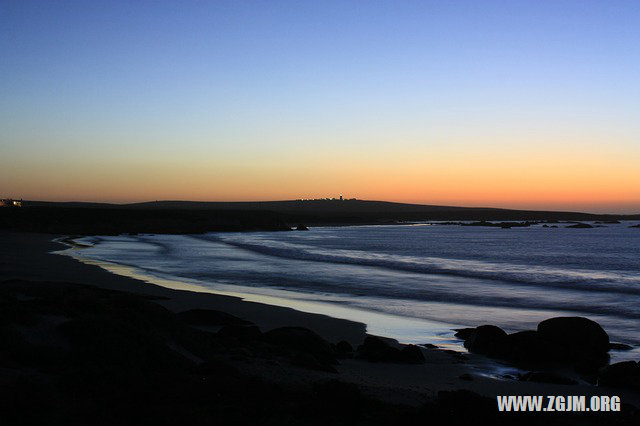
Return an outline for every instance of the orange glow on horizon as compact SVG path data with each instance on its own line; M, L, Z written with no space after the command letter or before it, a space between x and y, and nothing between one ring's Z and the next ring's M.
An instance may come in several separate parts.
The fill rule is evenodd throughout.
M160 200L243 201L336 197L341 193L350 198L439 205L474 206L546 210L566 210L623 213L640 213L640 153L589 149L589 145L539 146L521 145L510 151L486 146L481 149L460 150L455 147L434 149L427 146L396 149L387 144L382 147L345 147L340 157L333 156L335 150L314 152L309 150L243 152L228 152L217 155L206 153L175 153L171 156L146 155L97 156L88 160L57 158L53 155L20 159L0 170L1 196L35 200L113 202L120 203Z

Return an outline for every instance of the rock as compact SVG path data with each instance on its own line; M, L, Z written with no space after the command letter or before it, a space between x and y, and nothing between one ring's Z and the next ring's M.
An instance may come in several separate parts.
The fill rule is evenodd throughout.
M543 371L541 372L529 372L521 376L520 380L523 381L543 383L561 384L568 385L574 385L578 383L577 381L565 376L559 374L554 372Z
M265 340L272 344L285 347L296 352L303 352L313 355L318 361L329 364L338 364L331 345L321 337L314 332L308 329L300 327L280 327L264 333Z
M425 362L425 358L422 352L418 346L410 344L403 347L400 352L399 358L399 362L413 364L420 364Z
M510 334L507 338L507 350L505 354L507 359L518 363L527 364L544 364L552 362L558 358L558 353L559 349L551 343L541 338L536 330L527 330Z
M541 338L555 345L553 361L571 365L578 371L593 373L608 362L609 337L599 324L586 318L580 317L559 317L543 321L538 326L538 333Z
M366 336L363 344L358 347L356 358L363 359L373 362L397 362L400 356L400 350L390 345L379 337L373 336Z
M299 224L295 229L298 231L307 231L309 230L305 225L301 224Z
M469 351L488 355L497 356L504 355L507 351L507 333L500 328L493 325L483 325L476 328L465 341L464 345Z
M462 226L486 226L490 227L497 226L493 223L488 221L475 221L477 222L465 223L463 222L459 224Z
M602 386L627 387L640 389L640 366L635 361L627 361L613 364L602 369L598 378L598 385Z
M583 223L578 223L576 224L567 226L566 228L593 228L593 226L589 224Z
M463 353L448 349L442 349L442 353L443 352L454 358L454 363L464 363L468 361L468 357L463 354Z
M357 351L356 358L363 359L373 362L389 362L394 363L417 364L426 362L424 356L420 348L415 345L404 345L400 348L394 347L381 338L374 336L367 336L363 344L358 347Z
M557 317L543 321L538 324L537 330L540 338L561 346L577 351L592 354L603 354L609 351L609 337L599 324L593 321L583 317Z
M219 330L217 334L219 337L231 339L244 340L259 340L262 338L262 334L260 330L257 326L229 325L226 325Z
M251 325L252 323L221 311L205 309L193 309L178 313L177 316L187 324L205 326L228 325Z
M608 362L609 337L599 324L586 318L578 317L560 317L548 319L540 323L537 330L525 330L508 335L497 326L485 325L475 328L469 334L469 329L458 330L459 335L467 336L463 345L470 351L509 361L514 363L522 368L531 369L537 369L564 366L571 366L577 371L593 375L597 370Z
M632 225L628 227L630 228L640 228L640 224L635 224L637 225Z
M620 343L610 343L609 348L611 350L624 351L633 349L633 347L629 345Z
M457 337L463 340L467 340L476 328L463 328L461 329L455 329L456 333L455 332L455 337Z
M347 357L349 358L353 356L353 352L354 352L352 345L348 342L343 340L339 342L335 345L334 350L337 356L340 357L346 358Z

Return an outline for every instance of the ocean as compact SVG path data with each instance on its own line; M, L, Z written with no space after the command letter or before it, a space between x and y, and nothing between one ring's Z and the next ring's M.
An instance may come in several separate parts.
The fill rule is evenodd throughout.
M364 322L370 333L395 338L404 343L433 343L444 347L460 348L461 342L453 336L453 329L494 323L509 332L534 328L539 321L556 316L584 316L601 323L613 341L633 345L635 350L611 354L613 360L638 359L640 340L640 230L629 228L630 223L610 224L589 229L568 229L564 223L555 228L540 225L509 229L424 223L408 225L332 227L317 227L307 231L285 232L212 233L198 235L173 235L95 236L75 239L85 247L75 247L64 252L84 261L97 263L113 271L171 287L233 295L255 301Z

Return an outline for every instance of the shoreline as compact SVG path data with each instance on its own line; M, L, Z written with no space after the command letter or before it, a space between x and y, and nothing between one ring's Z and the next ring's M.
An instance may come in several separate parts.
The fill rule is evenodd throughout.
M306 389L326 380L337 380L356 386L363 395L386 404L400 404L407 407L419 407L437 400L440 391L457 391L462 389L495 401L497 395L619 395L624 404L640 407L640 393L630 389L600 387L583 383L572 385L523 381L487 373L497 365L511 371L516 370L507 364L473 353L460 354L445 350L420 347L426 362L419 364L399 364L383 362L369 362L357 359L341 359L340 364L335 366L336 374L311 370L253 356L244 349L239 357L237 351L229 353L225 360L241 373L287 389ZM3 261L0 265L1 280L20 279L36 284L40 282L79 283L102 289L118 291L141 296L153 304L160 305L175 313L192 309L211 309L228 313L256 324L263 332L280 327L302 327L310 329L332 344L345 339L355 348L367 337L364 324L317 314L304 313L297 310L241 300L235 297L170 289L108 272L95 265L87 265L66 255L52 254L51 251L59 250L62 244L51 241L52 236L47 234L27 234L2 232L0 254Z
M284 308L289 308L302 313L329 317L338 320L342 320L364 324L366 333L394 340L404 344L437 344L440 348L466 352L460 339L455 336L455 329L466 327L463 325L425 319L405 317L380 311L374 311L342 304L332 301L313 300L297 297L295 293L290 294L286 289L271 294L261 293L252 293L250 288L237 287L237 289L213 289L195 281L166 278L137 270L135 267L87 258L78 251L87 246L74 240L73 237L63 237L60 241L71 246L66 250L54 253L68 256L84 264L97 266L116 275L131 278L168 289L181 290L201 294L212 294L220 296L237 298L243 301ZM402 330L405 338L399 337L396 330ZM352 344L359 344L362 340L354 341L345 338ZM171 308L171 302L162 302L164 306Z
M215 276L202 275L179 274L184 276L173 276L170 271L164 274L161 266L155 267L149 262L138 264L135 259L101 256L93 256L93 250L72 249L64 254L75 255L84 262L96 263L96 259L104 259L103 267L117 273L155 283L166 287L228 295L260 303L288 307L307 312L323 314L332 317L365 323L370 333L398 340L403 343L422 344L444 344L453 349L462 349L462 341L454 337L454 330L459 328L474 327L480 324L497 324L509 333L534 328L539 321L556 316L586 316L600 322L610 334L612 341L637 346L637 340L620 333L631 320L623 319L613 325L610 318L597 318L605 314L598 310L564 309L560 308L532 307L526 312L528 316L519 317L518 306L512 307L504 304L488 305L458 298L425 300L422 306L416 307L408 314L397 309L389 309L384 306L384 299L378 300L374 295L351 299L337 291L331 293L334 283L340 283L341 276L333 275L326 294L322 288L316 287L306 291L305 286L265 285L251 275L246 276L248 285L242 280L217 282ZM491 285L507 282L509 277L503 280L490 277L458 275L453 276L427 271L430 279L456 280L465 285L479 285L485 281ZM615 352L611 354L618 362L637 358L636 353L630 359L627 352ZM453 310L461 299L463 308L452 317L446 309L450 304ZM305 233L287 236L272 234L277 239L306 237ZM144 237L122 235L124 241L141 239L143 244L148 240ZM535 282L526 285L525 290L533 291L541 285ZM87 238L87 244L102 243L102 238ZM127 266L109 263L109 259L120 262ZM190 288L181 283L191 283L198 288ZM150 235L150 248L155 239ZM85 243L80 237L77 242ZM162 239L160 245L168 242ZM287 265L281 265L284 271ZM563 288L555 284L554 288ZM200 252L206 248L199 247ZM385 228L389 226L376 225Z
M365 335L365 324L330 317L325 315L306 313L289 308L242 300L238 297L167 288L162 286L110 272L96 265L89 265L67 255L52 253L66 247L63 243L52 241L56 238L65 238L65 236L43 234L1 233L5 242L0 252L5 257L4 250L10 250L18 253L7 266L9 270L0 270L3 279L21 279L39 281L61 281L83 283L110 290L114 290L149 296L157 303L175 312L191 309L208 309L221 310L250 321L266 329L288 326L302 326L310 329L331 341L345 340L356 343L361 343ZM35 269L33 263L39 265Z

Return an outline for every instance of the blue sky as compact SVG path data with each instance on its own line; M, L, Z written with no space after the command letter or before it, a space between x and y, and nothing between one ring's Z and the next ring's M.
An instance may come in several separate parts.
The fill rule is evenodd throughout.
M514 178L490 158L513 163L532 154L531 147L561 155L584 155L585 167L604 160L594 171L601 174L610 169L611 197L601 187L593 197L640 210L639 190L620 191L620 186L640 177L631 160L640 160L640 2L571 1L271 2L214 1L178 2L0 1L0 138L5 185L0 191L28 197L125 201L149 198L252 199L297 198L341 191L365 198L389 198L390 194L404 194L396 201L472 204L484 202L472 179L451 188L448 198L419 182L434 180L434 176L419 174L423 168L462 177L469 161L484 162L485 185ZM584 193L580 199L557 205L560 195L531 199L532 205L587 208L588 192L574 181L563 193ZM163 190L153 185L180 175L193 191ZM528 203L506 192L486 199L487 203L518 207ZM381 174L396 176L401 190L374 191ZM557 181L580 164L556 162L547 174ZM528 170L521 183L532 184L544 163L521 164ZM263 180L263 185L245 184L225 190L242 176ZM327 165L327 160L349 158L351 170ZM133 182L119 192L107 185L108 180ZM406 155L407 151L425 159L422 165ZM86 176L86 187L78 183L78 176ZM39 189L34 176L48 184ZM325 180L327 187L307 182Z

